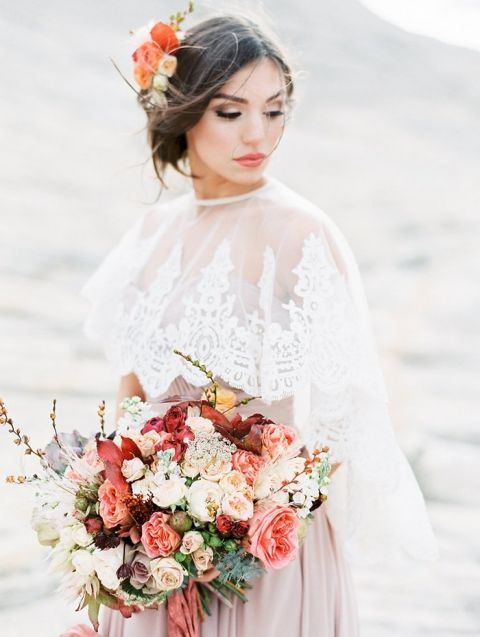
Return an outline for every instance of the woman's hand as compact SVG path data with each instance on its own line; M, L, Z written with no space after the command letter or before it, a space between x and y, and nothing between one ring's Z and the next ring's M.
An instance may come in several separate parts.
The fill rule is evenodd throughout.
M213 568L208 569L201 575L200 575L194 579L194 581L203 583L207 583L211 581L220 575L220 573L216 568L212 567Z

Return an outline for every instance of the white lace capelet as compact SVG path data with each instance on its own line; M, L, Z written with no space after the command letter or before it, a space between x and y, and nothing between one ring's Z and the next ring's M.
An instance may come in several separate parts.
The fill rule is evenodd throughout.
M388 399L371 329L368 308L358 267L345 237L323 211L269 175L266 184L246 194L201 201L191 192L148 210L123 236L81 290L92 303L85 325L85 334L102 345L117 375L135 372L149 400L162 398L177 377L197 387L205 384L205 376L173 352L174 347L202 361L223 384L261 398L249 403L249 413L261 412L283 422L297 425L310 449L316 444L328 444L335 462L343 462L332 481L326 510L349 559L356 561L395 560L406 555L427 559L436 555L436 545L419 486L395 438L388 409Z

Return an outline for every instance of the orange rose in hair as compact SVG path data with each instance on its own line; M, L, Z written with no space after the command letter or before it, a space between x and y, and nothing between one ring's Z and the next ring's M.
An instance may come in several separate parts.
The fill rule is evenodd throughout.
M151 87L153 75L147 71L142 67L138 64L134 64L134 75L135 79L139 85L143 89L148 89Z
M180 43L172 27L160 21L155 24L151 30L150 33L152 40L160 46L164 51L169 52L178 47Z
M154 74L157 70L160 60L164 54L161 48L154 42L148 41L143 44L135 50L132 56L135 63L149 73Z

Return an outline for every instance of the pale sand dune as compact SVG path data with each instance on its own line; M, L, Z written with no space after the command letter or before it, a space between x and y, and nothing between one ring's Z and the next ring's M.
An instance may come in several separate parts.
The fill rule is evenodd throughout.
M270 171L321 205L339 225L351 243L363 273L398 434L423 485L441 545L442 559L432 568L417 567L395 579L387 573L356 573L364 632L367 637L434 635L440 637L478 634L480 627L478 545L478 485L479 413L478 377L480 344L478 280L480 141L478 133L480 54L407 33L379 19L354 0L303 0L299 16L287 0L265 1L285 40L296 50L297 65L309 74L298 82L300 104ZM147 158L142 134L143 118L130 92L107 59L112 53L128 73L129 63L120 43L129 30L158 15L159 2L126 3L100 2L67 3L56 0L41 4L26 0L0 9L0 45L3 62L3 99L0 103L2 196L0 238L0 390L18 424L25 424L39 444L47 440L50 399L57 396L60 425L91 430L98 400L105 397L112 415L117 380L97 350L81 336L81 321L87 308L78 296L79 287L124 230L154 199L156 188L150 169L137 166ZM28 502L20 488L0 486L2 501L11 513L0 520L0 619L3 637L53 637L75 614L55 595L28 523ZM24 470L2 431L2 475Z

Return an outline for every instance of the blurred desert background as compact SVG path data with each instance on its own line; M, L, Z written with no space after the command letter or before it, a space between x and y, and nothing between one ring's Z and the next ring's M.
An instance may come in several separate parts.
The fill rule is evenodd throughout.
M354 569L363 637L456 637L480 634L480 284L480 83L480 45L476 51L472 40L448 43L402 23L394 24L371 10L383 3L348 0L268 0L263 4L301 72L297 85L297 110L268 171L324 208L345 234L357 258L363 276L397 435L422 487L440 547L440 558L435 564L411 564L395 575L384 570ZM118 379L99 351L81 333L87 307L78 291L102 258L157 194L143 134L144 119L131 91L110 64L111 55L128 76L131 68L125 43L130 29L184 8L182 1L93 2L19 0L0 7L2 78L0 168L0 392L15 423L30 433L38 447L49 439L51 399L56 398L59 428L91 432L97 423L96 406L103 397L112 423ZM29 499L26 488L4 484L5 475L33 470L9 439L6 430L0 431L0 624L2 637L57 637L65 627L79 619L72 604L60 598L46 569L45 554L29 525ZM251 3L197 3L197 18L214 6L229 8ZM187 185L176 178L162 201L183 191ZM462 2L473 10L480 14L480 2Z

